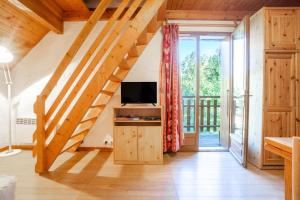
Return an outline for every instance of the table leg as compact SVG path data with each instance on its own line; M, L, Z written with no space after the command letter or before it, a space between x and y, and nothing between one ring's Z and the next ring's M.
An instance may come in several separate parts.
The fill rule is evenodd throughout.
M292 200L292 161L287 159L285 159L284 177L285 181L285 200Z

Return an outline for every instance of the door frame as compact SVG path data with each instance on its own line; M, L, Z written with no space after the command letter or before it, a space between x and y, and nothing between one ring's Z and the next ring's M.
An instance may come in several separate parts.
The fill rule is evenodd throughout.
M200 36L223 36L228 37L229 43L229 56L230 61L229 65L231 66L231 55L232 57L231 48L231 42L232 44L231 36L231 32L213 32L193 31L181 31L179 32L179 36L180 38L180 34L186 36L195 37L196 39L196 68L197 66L196 73L196 80L200 80L200 69L201 65L200 60ZM199 95L200 81L197 81L196 86L196 99L195 103L197 106L196 105L195 116L196 116L195 121L195 132L185 133L184 134L185 141L189 140L188 144L184 144L181 148L180 151L193 151L197 152L201 151L199 147L199 138L200 134L199 123L200 125L199 118L199 112L200 108L199 103ZM229 151L230 135L230 131L229 129L228 140L228 145L229 146L225 147L225 150ZM231 87L231 76L229 79L230 83L229 82L229 87ZM229 107L229 114L231 117L230 109ZM230 119L231 119L229 116L229 122L231 125ZM230 72L232 71L230 66Z
M233 72L234 74L233 67L233 34L235 32L232 32L231 37L231 68L230 89L230 123L229 146L229 150L236 159L243 167L247 168L247 162L248 142L249 120L249 100L250 96L251 96L249 92L250 90L250 16L246 15L241 22L245 24L245 73L244 77L245 77L244 99L244 109L243 116L244 116L243 123L244 125L242 145L243 150L242 159L241 161L230 149L231 143L232 125L233 121L232 116L233 110L232 112L233 104L233 91L234 87L233 78Z

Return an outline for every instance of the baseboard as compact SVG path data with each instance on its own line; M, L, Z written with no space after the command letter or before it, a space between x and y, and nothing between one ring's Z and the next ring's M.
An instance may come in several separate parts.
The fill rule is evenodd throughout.
M30 150L32 150L33 149L33 145L13 145L12 148L15 149ZM0 148L0 152L6 151L8 148L8 146L4 146L6 147L2 147Z
M102 152L112 152L113 150L113 148L105 147L80 147L79 146L78 151L89 151L98 150ZM12 148L14 149L31 150L33 149L33 145L13 145ZM2 152L8 149L8 146L4 146L6 147L0 147L0 152Z
M89 151L98 150L102 152L112 152L113 150L113 148L107 147L80 147L79 146L78 151Z

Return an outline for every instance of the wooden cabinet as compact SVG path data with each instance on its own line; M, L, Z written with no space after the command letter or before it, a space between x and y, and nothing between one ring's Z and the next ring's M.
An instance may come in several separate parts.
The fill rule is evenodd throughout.
M162 142L161 131L162 133L161 127L157 126L139 126L138 129L138 160L142 162L156 162L160 163L163 160L162 155Z
M298 81L300 67L298 51L299 47L300 37L299 25L300 21L300 9L294 8L263 8L251 17L250 34L250 92L250 96L249 128L249 153L248 158L250 162L261 168L277 167L283 165L283 160L282 158L264 150L264 137L289 137L299 135L300 130L297 120L299 116L299 110L300 100L299 102L300 89Z
M114 149L114 152L115 160L120 160L137 161L138 157L137 152L138 143L137 145L137 138L138 132L137 134L138 129L134 126L116 126L114 132L114 143L117 148Z
M114 162L117 164L163 164L163 141L161 123L161 107L156 108L130 107L125 108L121 107L122 108L115 108L114 111Z
M299 48L300 39L299 24L300 23L299 12L297 9L278 8L274 9L265 9L266 37L265 35L266 41L266 49L288 50L295 49Z

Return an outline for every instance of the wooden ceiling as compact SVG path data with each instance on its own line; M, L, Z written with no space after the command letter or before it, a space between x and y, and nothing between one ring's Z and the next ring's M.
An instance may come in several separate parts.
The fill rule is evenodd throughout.
M88 5L91 8L96 5L98 0L0 0L0 45L6 46L15 55L13 66L26 55L50 30L59 33L63 33L63 21L70 20L85 20L91 15L92 11L89 11ZM255 12L264 6L300 6L300 0L167 0L167 17L170 19L206 19L221 20L240 19L246 14ZM113 0L111 7L104 15L105 18L109 17L113 12L115 8L121 0Z
M20 0L18 1L14 0L0 0L0 44L8 48L14 54L14 60L11 66L13 66L23 58L45 35L51 30L59 33L63 31L63 12L67 11L76 12L87 12L88 9L82 0Z
M168 0L167 7L168 10L207 10L230 11L242 11L240 10L247 11L256 11L263 7L264 6L300 6L300 0Z
M14 57L14 62L11 64L13 65L16 63L29 52L32 47L36 45L45 34L48 33L49 29L45 27L38 22L35 21L32 17L5 0L0 0L0 44L5 46L13 53Z

